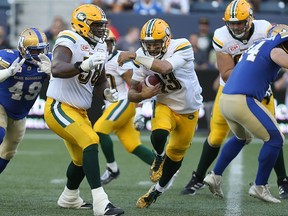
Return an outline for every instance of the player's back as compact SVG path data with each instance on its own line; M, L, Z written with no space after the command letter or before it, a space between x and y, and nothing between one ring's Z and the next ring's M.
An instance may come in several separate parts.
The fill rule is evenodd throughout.
M0 84L0 104L4 107L6 111L8 116L14 119L21 119L28 115L29 111L33 105L41 89L42 84L47 77L46 73L39 71L39 67L26 61L22 66L21 72L17 72L15 75L8 78ZM15 59L19 57L19 62L22 58L18 50L10 50L6 49L4 50L0 50L0 65L6 68L10 66L14 61Z
M232 72L223 90L223 93L228 94L243 94L257 99L261 102L264 97L265 93L268 88L270 83L274 81L277 77L280 66L273 62L270 56L270 51L283 41L288 40L288 38L282 38L278 35L272 38L264 39L253 44L248 50L244 52L240 60Z

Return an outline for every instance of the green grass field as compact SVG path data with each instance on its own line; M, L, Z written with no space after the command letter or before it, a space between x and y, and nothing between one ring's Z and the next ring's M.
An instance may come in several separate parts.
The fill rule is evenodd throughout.
M121 173L119 178L104 187L111 201L116 205L124 209L127 216L207 216L261 216L265 215L274 216L288 216L288 200L282 200L282 204L272 204L263 202L248 195L249 183L253 181L256 174L258 153L261 146L258 140L248 146L244 150L227 169L223 176L223 191L225 195L224 199L215 198L207 188L201 190L194 196L180 195L180 191L190 178L192 170L196 169L205 136L197 135L183 162L181 169L172 187L158 198L148 209L139 209L135 207L136 200L148 190L152 184L149 180L149 167L133 155L127 153L118 141L115 141L115 148L116 156ZM66 179L65 174L66 168L70 161L68 154L61 139L49 131L40 131L28 130L17 154L0 177L0 216L72 216L93 215L92 210L80 210L62 209L57 206L56 202L64 187ZM88 202L92 201L91 193L85 178L80 188L82 197ZM273 172L269 180L270 190L273 195L278 197L275 173ZM142 139L144 144L151 148L148 133L143 133ZM101 174L105 169L105 161L100 149L100 160ZM287 167L288 153L286 143L284 150Z

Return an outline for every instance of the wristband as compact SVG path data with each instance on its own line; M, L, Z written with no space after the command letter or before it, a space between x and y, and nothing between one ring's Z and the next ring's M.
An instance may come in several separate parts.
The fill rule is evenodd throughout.
M141 64L146 67L146 68L150 70L152 66L154 59L153 57L143 56L138 56L136 53L136 56L135 61L139 62Z
M80 74L81 73L85 71L79 66L83 63L81 62L76 62L75 64L74 62L74 66L79 72L80 70Z

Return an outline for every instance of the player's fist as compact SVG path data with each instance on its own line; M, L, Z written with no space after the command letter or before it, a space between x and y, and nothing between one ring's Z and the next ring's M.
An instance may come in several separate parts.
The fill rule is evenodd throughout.
M98 51L92 55L87 59L83 61L80 65L80 68L84 71L88 71L96 68L97 66L97 65L105 63L107 57L107 53L103 51Z
M118 94L117 90L115 89L106 88L104 91L104 95L105 99L112 103L116 103L118 100L119 95Z

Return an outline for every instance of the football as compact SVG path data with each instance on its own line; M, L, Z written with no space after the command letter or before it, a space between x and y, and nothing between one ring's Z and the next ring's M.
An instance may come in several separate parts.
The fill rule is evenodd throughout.
M154 75L148 75L142 82L141 80L138 86L138 92L141 92L142 90L142 83L144 82L147 87L152 87L159 83L160 83L160 81L158 77Z
M160 81L158 77L154 75L150 75L146 77L144 81L144 83L145 83L147 87L152 87L159 83L160 83Z

